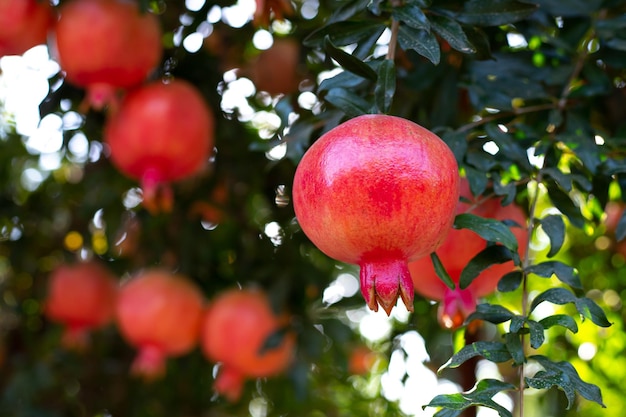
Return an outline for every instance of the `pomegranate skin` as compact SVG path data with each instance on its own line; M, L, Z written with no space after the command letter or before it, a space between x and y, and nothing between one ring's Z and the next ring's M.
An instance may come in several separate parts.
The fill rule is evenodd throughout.
M443 265L453 281L458 286L453 290L449 289L437 276L429 256L410 263L409 267L416 292L432 300L441 301L438 314L439 321L443 328L455 329L462 325L466 317L475 310L477 299L485 296L495 291L498 282L503 275L513 270L514 266L512 261L491 266L472 281L469 287L462 289L458 287L461 272L471 259L486 247L486 243L478 234L466 229L453 229L436 252ZM522 227L510 227L518 242L521 256L525 255L525 243L528 237L526 216L521 208L513 204L501 206L501 198L492 198L482 201L476 201L471 194L468 182L464 177L461 182L461 195L469 202L459 201L457 208L457 214L468 212L482 217L500 220L512 220Z
M56 37L55 44L57 57L68 81L89 90L90 100L95 107L99 107L106 103L116 88L127 88L135 86L143 82L159 63L162 55L161 34L160 24L156 16L150 13L141 13L136 2L117 0L75 0L64 3L60 8L60 15L55 29Z
M409 311L413 310L413 286L406 262L428 255L440 245L453 224L455 210L459 195L459 177L457 164L452 152L442 140L430 131L406 119L385 115L364 115L349 120L324 134L306 152L296 170L293 187L293 197L295 213L302 230L321 251L332 258L360 266L361 291L367 304L372 310L377 311L379 303L389 315L399 296Z
M0 57L7 55L20 55L36 45L46 44L48 32L54 24L52 10L48 1L26 0L0 0Z
M219 362L221 366L214 387L217 392L225 396L231 401L236 401L241 395L245 378L267 377L282 373L291 362L294 353L295 337L290 331L284 334L279 345L263 350L267 339L286 325L287 317L276 315L272 310L265 293L257 290L243 289L245 290L233 289L218 295L207 308L203 321L201 336L202 351L210 361Z
M50 276L44 311L47 317L52 321L64 324L66 328L63 335L62 344L67 347L76 348L86 347L88 331L104 326L113 320L117 291L117 282L114 276L102 265L93 261L72 264L64 264L56 268Z
M132 366L131 372L147 379L157 378L165 374L165 362L167 357L183 355L193 349L198 339L204 305L204 301L200 290L184 276L173 274L163 270L153 269L141 273L125 283L120 289L116 310L117 323L123 337L130 344L138 348L139 352Z
M118 111L107 120L104 132L104 139L110 150L111 161L121 172L130 177L139 180L144 191L144 200L149 200L159 185L188 177L199 171L208 160L214 144L214 120L212 111L192 84L182 80L175 80L168 83L158 82L151 83L129 92L122 101Z

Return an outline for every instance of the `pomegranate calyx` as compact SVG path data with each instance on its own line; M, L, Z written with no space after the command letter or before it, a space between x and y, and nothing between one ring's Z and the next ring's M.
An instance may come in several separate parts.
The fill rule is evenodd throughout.
M245 380L245 376L234 367L222 364L219 370L214 383L214 388L217 393L224 396L229 402L236 402L241 396Z
M470 314L476 310L476 298L470 289L466 289L462 290L457 287L453 290L446 288L444 296L438 310L438 321L442 327L450 330L454 330L464 325L465 321Z
M155 215L162 212L167 213L172 211L173 205L173 193L170 185L160 180L161 176L157 170L148 169L141 180L141 185L143 196L142 204L151 214Z
M159 378L165 374L166 363L166 354L159 347L152 345L148 345L141 348L138 353L131 366L131 374L141 377L147 380L154 380Z
M374 311L378 311L379 304L389 316L399 297L401 298L407 309L412 312L413 308L414 289L406 260L396 259L390 260L364 262L360 264L360 278L361 292L369 308Z

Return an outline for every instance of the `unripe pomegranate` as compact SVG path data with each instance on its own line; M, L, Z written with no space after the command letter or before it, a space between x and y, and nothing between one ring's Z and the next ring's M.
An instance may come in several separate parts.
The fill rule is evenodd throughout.
M155 379L165 374L165 362L168 357L179 356L191 351L197 343L204 305L203 297L198 287L183 276L170 273L164 270L152 269L143 272L128 281L121 287L116 308L116 315L120 332L127 342L137 348L139 352L132 365L131 373L149 379Z
M167 210L172 203L168 188L159 186L191 176L199 171L208 160L213 147L214 137L213 127L214 123L213 114L201 95L192 84L182 80L176 80L165 83L160 81L148 84L129 92L122 101L118 110L105 123L104 138L110 149L110 156L113 163L123 174L140 181L144 195L144 204L149 210L156 211L160 208ZM165 193L159 202L159 189Z
M160 25L156 16L148 12L141 13L136 2L121 0L73 0L64 3L60 8L60 17L56 26L56 51L60 65L66 75L68 81L78 86L86 88L88 92L88 101L96 108L100 108L111 100L116 89L125 89L142 83L158 64L162 56L161 33Z
M85 348L89 331L104 326L113 319L117 292L117 282L114 276L102 265L92 261L73 264L64 264L56 268L49 277L47 295L44 311L47 317L51 320L65 325L65 329L62 339L62 344L69 348Z
M48 32L54 23L52 11L48 0L0 0L0 57L7 55L20 55L36 45L46 44Z
M233 289L220 294L210 303L205 315L201 335L201 343L204 354L210 361L219 362L221 366L216 377L214 389L231 401L236 401L241 395L244 383L247 378L267 377L279 374L291 363L294 351L295 339L293 334L288 332L281 334L277 345L267 345L268 338L277 336L287 326L287 316L276 316L265 293L258 290L246 290Z
M455 208L459 197L459 177L457 164L453 154L446 144L433 133L406 119L385 115L364 115L352 119L332 129L316 141L305 154L296 170L293 187L293 195L295 214L304 232L319 249L327 255L340 261L360 265L361 291L369 307L376 312L379 303L389 315L399 295L409 311L413 310L413 287L407 263L429 254L441 244L453 224Z
M437 276L429 256L412 262L409 266L416 291L427 298L434 300L441 301L438 314L439 321L442 327L453 329L461 326L469 314L475 310L477 299L495 291L498 282L503 275L513 270L514 266L512 261L491 266L472 281L471 285L465 289L460 289L458 285L462 271L472 258L486 247L486 242L477 234L467 229L452 229L448 235L445 241L436 251L437 255L456 286L455 290L450 290ZM457 208L457 214L468 212L482 217L500 220L512 220L522 227L511 227L511 231L517 239L521 256L525 255L525 244L528 234L526 226L526 216L521 208L513 204L501 206L501 198L492 198L480 202L473 199L470 190L468 181L464 178L461 182L461 195L469 202L459 201Z

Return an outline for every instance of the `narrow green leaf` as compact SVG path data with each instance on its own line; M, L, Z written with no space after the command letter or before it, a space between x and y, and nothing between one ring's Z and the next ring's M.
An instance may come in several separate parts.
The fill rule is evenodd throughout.
M328 91L334 88L342 88L350 90L353 90L362 85L370 82L365 79L348 71L343 71L331 78L324 79L320 84L318 88L318 92Z
M551 288L544 291L534 298L531 304L530 311L531 312L542 302L546 301L554 304L563 305L569 303L574 303L576 300L576 296L570 291L564 288Z
M480 356L492 362L499 363L508 361L512 359L510 354L505 345L501 342L485 341L479 341L463 347L460 351L455 354L444 364L439 368L438 372L440 372L444 369L449 368L456 368L468 360L475 357Z
M396 68L393 60L385 59L378 68L377 81L375 88L375 94L376 104L381 113L387 114L390 111L396 87Z
M439 64L440 60L440 49L439 44L435 36L426 30L413 28L407 25L400 25L398 33L398 42L402 49L407 50L413 50L426 58L435 65Z
M528 319L527 322L530 333L530 344L532 348L537 349L544 343L545 339L545 329L541 323L533 320Z
M340 6L336 8L328 19L326 23L328 24L336 22L340 22L345 21L353 17L358 13L365 10L370 2L370 0L352 0L354 1L343 2Z
M445 268L436 253L432 252L430 255L435 271L437 275L447 287L454 291L455 288L455 284L447 272Z
M511 323L509 327L509 331L513 333L518 333L522 329L523 329L526 322L526 318L520 315L516 315L512 317Z
M512 260L512 255L510 250L501 245L490 245L473 257L464 268L459 279L459 287L463 289L467 288L472 282L483 271L495 264L500 264Z
M602 309L592 300L586 297L577 298L572 292L564 288L550 288L537 296L532 302L530 311L532 312L541 302L546 301L555 304L562 305L570 303L574 304L578 312L585 318L590 320L595 324L601 327L610 327L611 325Z
M340 110L344 112L348 117L354 117L370 113L371 105L359 96L342 88L333 88L324 96L324 100L332 104Z
M583 288L576 269L560 261L546 261L541 263L529 266L526 270L529 273L533 273L545 278L549 278L555 274L560 281L574 288L579 289Z
M452 131L448 131L442 135L442 139L450 148L453 152L457 161L463 161L466 152L468 147L467 142L467 136L465 132Z
M550 181L544 183L547 187L549 198L556 208L564 214L575 227L582 228L584 227L585 220L578 206L574 203L569 195L560 189L557 185Z
M541 226L550 239L550 249L547 255L549 257L555 256L559 251L564 243L565 235L565 224L561 215L549 215L539 220L541 225Z
M471 230L479 235L487 241L500 243L512 251L517 251L518 247L518 243L517 240L509 228L501 221L493 219L485 218L469 213L461 213L455 217L454 227L457 229L467 229Z
M505 345L513 360L514 365L519 366L525 362L525 358L523 346L521 340L521 336L516 333L505 333Z
M466 322L469 322L475 320L483 320L495 324L499 324L511 320L511 318L515 316L513 312L504 307L500 305L491 304L487 303L481 303L476 306L476 310L467 317Z
M386 28L385 24L378 22L360 21L342 21L329 24L316 30L310 34L303 40L303 44L308 47L315 48L320 48L324 45L324 37L329 36L334 45L339 46L344 46L360 42L361 40L371 37L373 33L377 33L382 34Z
M331 41L330 36L326 35L324 39L324 49L327 54L341 65L345 69L355 74L372 81L377 81L377 73L372 68L362 61L348 53L336 47Z
M501 292L511 292L516 290L521 284L523 277L522 271L513 271L506 274L500 279L497 285L497 290Z
M532 388L541 389L548 389L552 387L556 387L562 390L565 394L568 402L567 409L570 409L575 400L576 393L588 400L593 401L606 408L603 402L600 389L595 385L583 381L574 367L568 362L564 361L558 362L554 362L542 355L534 355L529 358L539 363L545 369L537 372L533 377L525 378L526 384Z
M431 15L430 20L432 29L454 49L467 54L475 53L476 49L468 39L461 25L456 21L446 16L440 15Z
M578 311L582 316L590 320L595 324L601 327L610 327L611 325L606 316L603 310L592 300L585 297L583 297L576 300L575 304Z
M430 23L428 19L419 6L409 3L408 3L398 7L393 7L392 15L397 21L402 22L413 28L418 29L423 29L430 32Z
M465 2L464 11L457 14L456 17L460 22L472 25L485 26L497 26L515 22L525 18L534 12L538 7L533 4L521 3L511 0L497 1L472 0Z
M578 327L576 322L572 316L561 314L549 316L539 321L540 324L546 329L550 328L554 326L559 326L564 327L574 333L578 333Z
M523 169L530 173L533 169L529 161L526 148L523 147L517 142L513 138L509 133L502 131L498 125L494 123L490 123L485 126L485 131L489 137L491 139L496 143L501 152L514 161Z

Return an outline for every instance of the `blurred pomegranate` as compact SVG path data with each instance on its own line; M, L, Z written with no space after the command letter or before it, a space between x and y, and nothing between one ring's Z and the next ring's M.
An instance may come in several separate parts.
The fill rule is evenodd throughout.
M86 347L88 340L88 332L105 325L113 320L117 291L117 282L114 276L102 265L94 261L72 264L64 264L56 268L49 277L47 294L44 311L46 316L53 321L63 324L65 328L62 338L62 344L67 347L80 349Z
M233 402L240 398L245 380L249 378L268 377L283 372L291 362L294 352L295 338L293 334L286 331L287 317L276 315L270 305L266 294L258 290L245 290L233 289L220 294L209 304L204 319L201 337L202 348L205 355L210 361L219 362L220 366L215 382L214 390Z
M195 175L207 162L213 149L214 135L214 119L213 114L201 95L192 84L182 80L175 80L165 83L160 81L148 84L129 92L121 102L119 110L110 116L105 125L104 138L111 151L111 161L123 174L140 181L143 192L143 205L152 212L167 211L171 208L172 200L171 190L166 184Z
M47 0L0 0L0 57L7 55L21 55L29 49L37 45L46 44L48 33L54 23L54 19L51 6Z
M126 89L142 83L158 64L162 56L161 31L160 24L156 16L148 12L141 13L135 1L113 0L72 0L64 2L59 9L60 17L55 27L56 39L55 49L61 68L65 72L67 80L73 84L87 89L89 104L96 108L101 108L112 101L117 89Z
M144 271L128 281L121 287L116 309L116 317L121 334L127 342L140 350L132 365L131 372L148 380L161 377L165 372L167 358L182 355L192 350L197 345L204 305L204 300L199 288L185 277L162 270L154 269Z
M310 147L298 165L293 184L293 198L295 213L302 230L321 251L336 260L360 265L361 291L369 308L377 312L379 304L389 314L400 296L409 311L413 310L414 291L407 263L431 253L443 242L452 225L459 194L459 175L456 161L452 152L443 141L430 131L406 119L385 115L364 115L352 119L327 132Z
M297 91L300 80L300 76L298 72L298 66L300 50L300 44L296 40L288 38L275 38L273 45L268 49L263 51L248 64L247 69L243 71L243 75L248 77L252 80L259 91L264 91L273 96L281 94L288 94Z
M410 263L409 267L416 292L430 299L441 301L438 317L442 327L453 329L462 325L468 315L474 311L476 306L476 300L495 291L498 282L503 275L513 270L514 266L512 261L492 266L483 272L465 289L460 289L458 285L461 273L464 268L473 257L486 247L486 243L478 234L466 229L452 229L443 244L438 248L436 252L447 272L457 286L454 290L450 290L437 276L429 256ZM525 254L525 244L528 235L526 226L527 222L526 216L521 208L513 204L501 206L501 198L491 198L485 201L477 202L472 197L467 179L463 178L461 182L461 196L470 202L460 201L457 207L457 214L468 212L482 217L500 220L512 220L522 226L510 228L518 241L521 257Z

